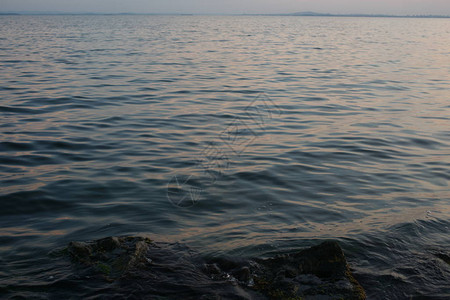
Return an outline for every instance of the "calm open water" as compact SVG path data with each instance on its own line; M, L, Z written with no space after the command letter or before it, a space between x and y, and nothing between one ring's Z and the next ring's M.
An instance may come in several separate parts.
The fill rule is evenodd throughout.
M339 239L357 278L372 299L402 299L419 296L450 297L450 266L434 256L432 251L448 251L450 244L450 19L341 18L237 16L0 16L0 188L0 287L10 295L45 296L45 287L62 276L47 253L74 240L90 240L112 235L144 234L158 241L182 242L206 255L265 256L313 245L324 239Z

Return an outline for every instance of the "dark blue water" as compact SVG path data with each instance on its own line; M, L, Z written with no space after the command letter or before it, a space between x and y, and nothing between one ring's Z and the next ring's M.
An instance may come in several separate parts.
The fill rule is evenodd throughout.
M63 276L47 253L74 240L89 240L112 235L140 234L160 241L181 242L206 255L266 256L315 244L327 238L340 241L356 276L372 299L402 299L421 296L449 297L450 266L432 254L436 251L446 251L450 244L450 89L450 20L438 19L160 16L0 16L0 188L0 286L38 296L44 287Z

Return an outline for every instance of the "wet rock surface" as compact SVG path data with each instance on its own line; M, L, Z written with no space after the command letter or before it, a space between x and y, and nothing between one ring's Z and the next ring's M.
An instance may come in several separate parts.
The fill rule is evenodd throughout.
M89 271L102 273L107 280L114 280L120 278L141 267L145 267L150 261L146 256L151 245L151 240L139 237L108 237L91 243L79 242L73 242L69 243L67 250L71 257L77 262L87 267Z
M434 253L433 254L440 259L449 265L450 265L450 252L438 251L434 251Z
M71 258L71 263L81 289L86 283L86 291L79 290L83 297L100 298L121 298L172 299L365 299L364 290L354 278L351 273L342 250L337 242L325 242L317 246L294 253L282 255L267 259L211 258L203 258L184 245L159 243L153 242L149 239L140 237L110 237L88 243L82 242L71 242L65 251ZM102 285L101 290L93 287L98 284Z
M272 299L365 299L365 293L363 289L352 275L343 252L338 243L334 242L325 242L319 245L309 248L293 254L282 255L277 257L261 261L257 260L259 267L255 281L255 285L256 289L261 290Z

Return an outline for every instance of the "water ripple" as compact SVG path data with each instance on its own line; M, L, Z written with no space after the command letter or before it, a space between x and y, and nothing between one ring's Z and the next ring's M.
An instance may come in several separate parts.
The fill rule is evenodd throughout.
M390 19L262 17L156 16L0 16L0 114L0 200L2 204L0 227L0 290L5 281L17 291L16 296L39 297L42 288L54 284L73 290L79 286L63 279L67 266L52 267L45 253L72 240L89 240L106 236L142 233L161 239L186 242L210 255L267 255L304 247L326 238L340 239L349 255L356 275L373 299L448 296L448 272L430 252L444 249L448 245L450 120L449 113L449 60L442 49L448 49L448 21L436 19ZM177 207L169 192L174 178L184 178L180 189L196 199L190 207ZM61 276L60 281L48 284L46 276Z

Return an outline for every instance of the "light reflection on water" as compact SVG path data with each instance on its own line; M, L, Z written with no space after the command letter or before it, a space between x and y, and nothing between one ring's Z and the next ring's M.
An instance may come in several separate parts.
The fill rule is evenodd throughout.
M368 283L369 295L383 292L383 277L371 268L394 270L395 259L389 254L397 250L406 258L413 250L424 254L429 247L448 247L449 201L449 74L448 19L426 19L251 17L85 16L0 16L0 92L2 112L0 158L1 198L4 207L1 221L2 261L6 267L5 276L15 273L15 262L33 260L33 248L44 252L73 240L88 240L111 235L144 234L159 240L185 242L205 253L214 254L262 255L303 247L325 238L337 238L342 242L363 284ZM210 142L221 141L220 136L237 117L259 133L241 154L233 155L214 183L203 186L200 201L190 208L176 208L167 198L167 184L174 175L204 175L197 162ZM281 111L261 127L249 122L245 109L263 91ZM419 280L404 279L400 287L417 295L429 293L433 287ZM37 261L19 272L36 272L44 263ZM369 253L384 258L368 260L370 267L364 264ZM441 288L440 279L435 279L434 290Z

